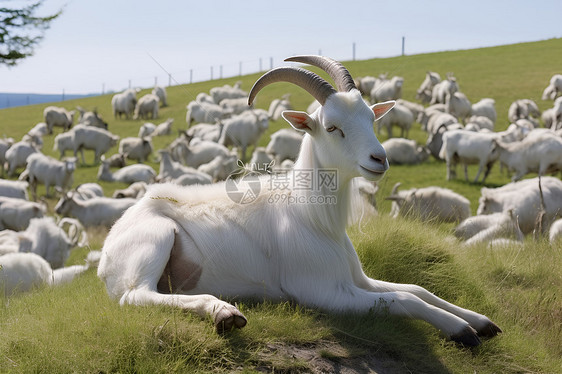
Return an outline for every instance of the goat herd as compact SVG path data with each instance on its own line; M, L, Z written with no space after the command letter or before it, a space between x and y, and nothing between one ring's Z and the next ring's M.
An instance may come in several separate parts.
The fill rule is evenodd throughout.
M554 107L541 115L534 101L524 99L514 102L509 109L510 127L504 132L493 132L496 115L493 98L471 104L451 74L444 80L435 72L428 72L416 98L429 107L401 99L402 77L364 77L354 81L342 64L325 57L300 55L287 60L318 66L334 78L335 88L311 71L294 67L274 68L259 79L249 94L236 85L212 88L187 105L187 129L165 149L157 150L160 157L159 173L144 163L153 152L152 137L171 134L172 118L160 124L143 123L137 137L122 138L110 132L99 114L81 109L78 124L73 126L75 112L55 107L46 107L43 122L34 127L18 143L10 139L0 140L0 162L9 177L22 168L18 181L0 179L0 291L8 296L44 283L55 284L65 282L94 265L110 296L125 304L167 304L212 317L219 331L244 327L247 318L234 306L214 296L267 298L274 300L290 300L323 310L365 312L383 302L392 314L423 319L442 331L448 338L471 346L502 331L485 316L443 301L420 287L379 281L366 277L344 228L356 210L375 211L370 202L389 164L423 163L431 154L447 163L447 178L455 178L455 163L468 164L480 165L475 180L485 179L496 160L513 173L513 182L497 189L483 189L477 216L470 216L469 200L451 190L435 187L401 190L397 184L391 193L392 215L415 215L424 220L459 222L454 235L466 244L517 245L535 229L536 218L542 212L542 230L549 230L552 243L562 236L562 181L546 174L562 170L562 94L562 75L554 75L542 98L554 101ZM272 199L271 174L258 177L260 193L251 204L238 204L228 197L224 182L234 173L242 176L241 167L252 173L278 172L285 176L287 196L310 202L331 194L336 204L294 204ZM160 106L167 106L166 89L159 87L137 100L137 91L130 89L112 97L113 116L156 120ZM305 112L293 111L287 95L272 102L268 111L251 107L256 94L267 84L285 81L302 87L316 99ZM84 164L84 149L93 151L99 180L124 182L130 186L106 198L99 183L85 183L71 190L79 150ZM111 228L102 251L91 251L84 266L63 267L71 248L88 243L85 229L96 226ZM37 183L44 184L48 196L52 187L62 192L54 211L64 218L57 222L37 200ZM42 137L52 134L56 126L63 129L53 140L62 160L68 150L76 157L60 161L41 153ZM282 116L295 129L283 129L273 134L267 147L255 147L271 121ZM427 146L422 147L405 137L416 120L428 134ZM378 119L378 129L386 128L390 138L394 125L401 129L403 138L392 138L380 144L373 131L373 122ZM338 170L335 186L315 179L321 170ZM542 178L518 180L529 172L537 172ZM303 171L312 171L307 187L303 189ZM104 154L118 144L118 153L106 159ZM139 162L126 167L126 159ZM248 161L247 148L254 150ZM541 120L547 128L537 128ZM363 197L357 205L355 195Z

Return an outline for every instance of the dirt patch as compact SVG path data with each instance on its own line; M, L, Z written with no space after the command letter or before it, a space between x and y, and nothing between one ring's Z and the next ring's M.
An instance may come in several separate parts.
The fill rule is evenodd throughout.
M321 341L323 342L307 345L268 344L265 351L260 354L266 362L274 362L273 367L256 365L255 371L266 373L308 373L369 374L373 373L384 374L404 373L406 369L402 363L391 358L380 352L365 353L352 352L335 342Z

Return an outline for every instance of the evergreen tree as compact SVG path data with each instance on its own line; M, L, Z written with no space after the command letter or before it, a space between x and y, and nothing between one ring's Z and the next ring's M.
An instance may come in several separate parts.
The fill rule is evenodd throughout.
M49 27L52 21L58 17L63 11L59 11L53 15L45 16L37 16L36 13L39 7L43 4L44 0L39 0L31 4L18 8L0 7L0 64L11 66L15 65L23 59L32 55L36 46L43 39L44 33ZM2 3L6 4L6 0Z

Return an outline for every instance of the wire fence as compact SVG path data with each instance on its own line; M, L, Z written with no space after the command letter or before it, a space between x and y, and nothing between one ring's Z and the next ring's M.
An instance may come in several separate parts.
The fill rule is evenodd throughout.
M120 83L113 83L101 82L99 91L81 95L65 93L64 88L60 94L10 94L0 93L0 109L18 106L64 101L79 98L120 92L127 88L147 88L157 86L170 86L188 84L219 79L237 77L262 72L273 68L281 64L286 56L272 56L215 65L196 67L179 71L167 71L151 54L147 55L159 66L157 74L133 77ZM352 43L344 56L332 56L339 60L357 60L357 48L356 43ZM405 38L402 36L402 43L401 54L405 55ZM361 56L361 60L374 57ZM318 54L322 56L322 50L318 48Z

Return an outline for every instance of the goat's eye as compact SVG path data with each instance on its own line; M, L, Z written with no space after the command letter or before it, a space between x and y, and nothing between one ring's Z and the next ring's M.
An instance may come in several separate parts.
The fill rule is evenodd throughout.
M341 129L335 126L332 126L328 128L327 127L326 131L331 133L332 132L336 130L340 130L339 131L342 137L345 137L345 135Z

